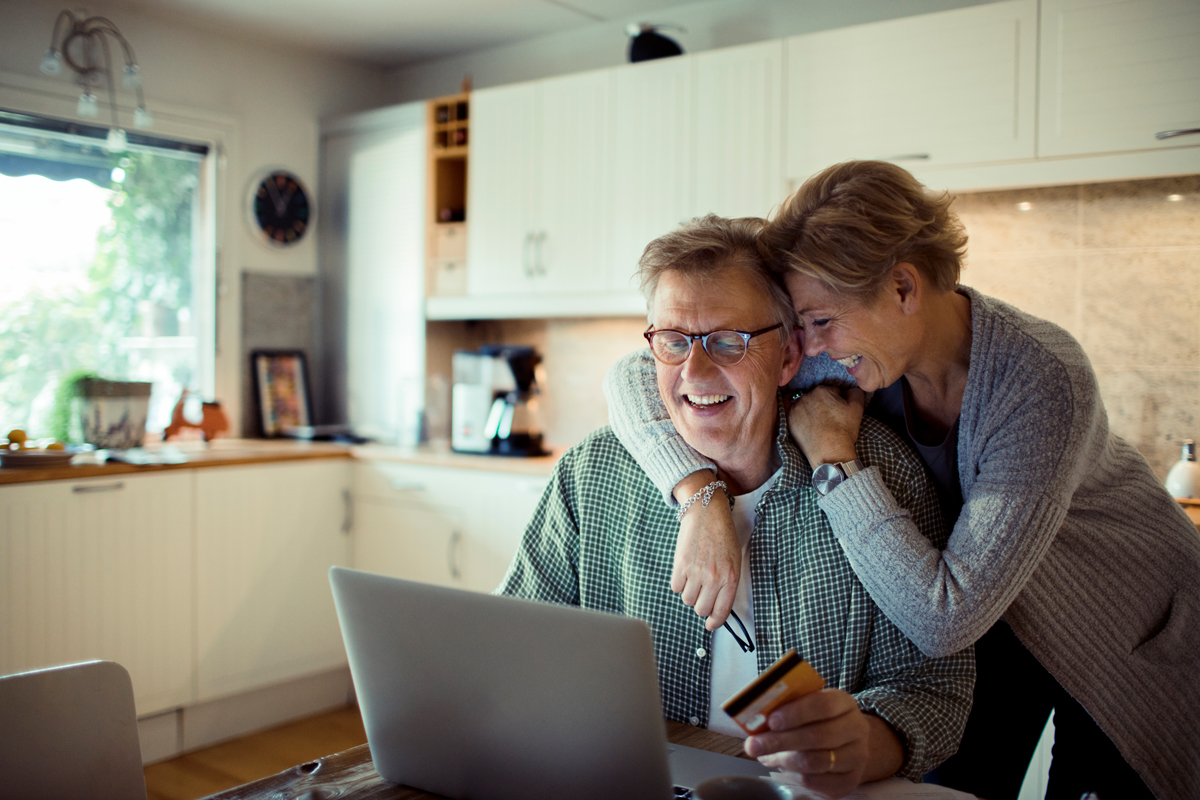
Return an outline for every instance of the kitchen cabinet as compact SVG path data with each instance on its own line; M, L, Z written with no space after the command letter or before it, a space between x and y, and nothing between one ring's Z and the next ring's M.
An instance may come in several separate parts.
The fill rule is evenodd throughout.
M346 658L326 573L331 565L351 565L351 464L345 460L315 460L277 464L212 468L196 471L197 681L198 699L202 700L343 665Z
M1016 0L787 38L787 174L797 184L830 165L852 159L876 159L923 167L1029 158L1035 155L1035 116L1037 5L1034 0Z
M693 56L695 68L694 183L693 211L695 215L714 213L725 217L764 216L784 197L786 188L782 166L783 52L782 39L713 51Z
M1041 57L1038 155L1044 157L1200 146L1200 13L1194 0L1041 0ZM1158 140L1157 133L1186 130L1191 132Z
M473 97L473 152L467 200L472 215L468 230L468 295L584 293L609 289L608 263L610 218L608 210L612 150L610 134L611 75L605 70L475 93Z
M675 229L683 221L694 215L692 146L693 136L693 60L685 58L668 58L614 69L614 153L612 169L614 175L612 209L613 229L612 259L615 272L615 289L638 290L632 279L645 246L652 240Z
M491 592L500 584L548 480L544 478L469 469L439 468L365 459L356 464L355 527L354 561L357 568L408 579L483 592Z
M145 715L193 701L193 499L191 471L0 486L0 612L0 674L90 659L110 659L123 665L131 675L138 715Z

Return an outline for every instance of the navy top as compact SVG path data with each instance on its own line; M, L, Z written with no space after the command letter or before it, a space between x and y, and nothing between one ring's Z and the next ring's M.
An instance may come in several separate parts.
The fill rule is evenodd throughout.
M875 392L867 408L867 413L884 423L916 450L928 470L937 494L940 508L947 525L952 528L962 509L963 499L957 468L957 455L959 420L955 420L954 424L941 442L925 444L911 432L917 427L914 423L913 401L907 379L902 378L884 389Z

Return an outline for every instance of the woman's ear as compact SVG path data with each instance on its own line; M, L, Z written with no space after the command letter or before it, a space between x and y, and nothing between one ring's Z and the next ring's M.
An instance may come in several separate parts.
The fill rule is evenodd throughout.
M909 315L915 314L919 310L923 291L923 280L919 270L911 262L899 262L892 270L892 295L902 313Z
M783 344L783 357L778 386L785 386L798 371L804 357L804 330L797 325L793 329L792 333Z

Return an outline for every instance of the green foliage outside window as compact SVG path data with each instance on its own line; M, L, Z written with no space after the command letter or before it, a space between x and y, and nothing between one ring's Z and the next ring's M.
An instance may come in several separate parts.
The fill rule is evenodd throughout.
M113 182L108 204L112 220L98 232L96 254L84 280L52 293L40 291L0 308L0 426L28 428L33 437L62 434L62 411L35 414L35 401L47 405L60 380L76 377L82 371L114 379L150 379L132 372L148 369L128 347L132 336L154 342L154 337L179 336L182 321L190 319L193 295L193 247L194 201L198 179L198 162L147 152L132 152L112 157L112 167L124 170L124 182ZM194 381L195 356L168 367L173 383L186 388Z

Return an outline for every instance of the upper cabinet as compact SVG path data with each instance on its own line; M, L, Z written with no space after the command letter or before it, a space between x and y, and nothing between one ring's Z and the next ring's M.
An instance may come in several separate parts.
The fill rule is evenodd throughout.
M781 167L783 49L781 39L752 45L723 49L694 56L696 103L694 174L695 188L694 211L697 215L711 213L729 217L764 216L782 199L786 188Z
M607 289L607 254L610 243L607 213L610 181L611 138L608 132L611 76L605 71L477 92L473 102L473 148L468 195L471 218L468 227L468 295L491 295L595 291Z
M693 125L692 61L685 58L668 58L646 63L616 68L614 84L614 144L612 201L613 235L612 253L617 289L623 281L630 290L636 288L632 281L640 257L647 243L669 231L694 214L692 149Z
M1038 155L1043 156L1087 154L1200 145L1200 8L1194 0L1042 0L1041 66Z
M881 159L912 167L1030 158L1034 156L1037 13L1035 0L1016 0L787 38L787 173L797 183L832 164L851 159Z

